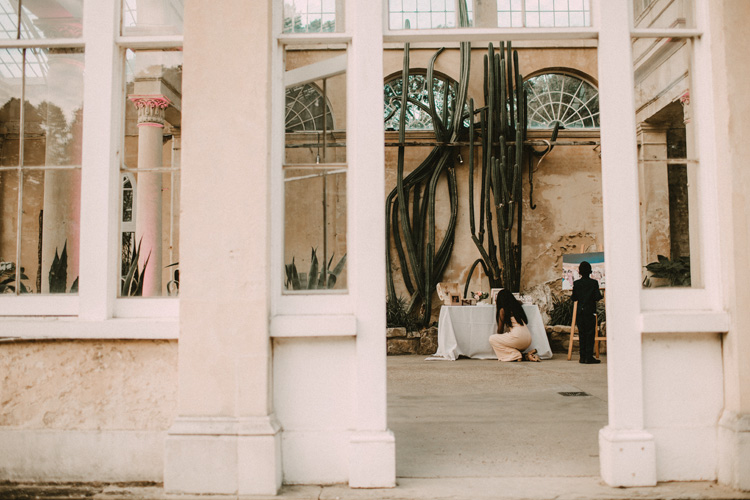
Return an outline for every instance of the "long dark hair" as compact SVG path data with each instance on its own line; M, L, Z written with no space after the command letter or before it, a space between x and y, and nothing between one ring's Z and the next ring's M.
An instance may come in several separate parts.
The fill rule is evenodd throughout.
M511 318L515 318L520 325L524 325L528 323L527 317L521 305L511 292L506 289L502 289L497 293L496 303L497 307L496 312L496 321L499 325L500 311L501 309L505 311L504 324L503 326L511 327Z

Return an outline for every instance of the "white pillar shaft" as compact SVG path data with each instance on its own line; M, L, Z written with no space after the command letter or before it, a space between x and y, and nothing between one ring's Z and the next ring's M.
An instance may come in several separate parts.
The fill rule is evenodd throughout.
M640 238L636 135L634 107L634 80L632 70L628 2L598 2L601 17L598 55L600 82L603 208L604 216L605 257L607 269L607 316L608 338L609 411L610 425L618 428L643 429L643 399L641 338L639 329L641 261L639 247Z
M161 296L162 256L162 172L145 171L138 173L137 180L136 213L136 244L140 243L139 271L143 271L145 265L143 296ZM162 166L162 151L163 129L162 125L151 123L143 123L138 126L139 133L138 142L138 169L154 169Z
M632 14L629 2L600 1L596 3L600 17L596 25L600 26L598 51L601 116L602 178L605 254L607 278L607 318L608 340L607 353L609 425L600 431L600 465L603 479L612 486L656 485L656 462L653 436L644 431L643 355L639 320L641 277L640 235L634 85L629 20Z

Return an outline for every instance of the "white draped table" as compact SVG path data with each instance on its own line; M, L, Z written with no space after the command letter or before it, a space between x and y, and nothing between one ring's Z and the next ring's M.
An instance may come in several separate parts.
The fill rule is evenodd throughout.
M489 336L496 333L495 310L495 305L459 306L448 306L442 305L440 313L438 327L438 348L436 353L428 359L435 359L456 360L460 355L476 359L498 359L489 342ZM532 336L532 343L525 353L535 348L540 359L552 359L552 353L538 306L531 304L523 304L523 309L528 319L528 327Z

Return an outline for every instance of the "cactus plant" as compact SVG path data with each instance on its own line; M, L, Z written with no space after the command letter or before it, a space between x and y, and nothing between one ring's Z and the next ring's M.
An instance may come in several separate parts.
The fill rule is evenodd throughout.
M490 43L484 61L484 82L485 106L475 113L473 100L468 101L473 122L475 114L479 116L479 122L470 128L469 189L470 222L471 236L481 256L471 266L465 287L466 292L473 272L478 265L482 266L493 288L503 287L515 292L520 290L520 277L522 242L522 182L521 169L525 154L527 100L519 68L517 51L513 51L510 41L506 46L501 42L499 51ZM481 182L479 212L479 227L477 231L474 204L474 139L476 125L479 126L481 137Z
M408 102L425 109L424 104L408 97L408 85L402 86L399 126L399 138L396 186L386 198L386 262L388 301L395 302L397 298L394 282L390 252L392 238L396 250L404 283L410 296L407 306L407 313L412 314L421 304L420 323L426 327L430 320L432 298L436 285L440 281L452 253L458 209L458 195L455 168L457 146L450 145L466 136L468 130L464 124L464 113L467 94L471 56L469 42L462 42L460 46L460 77L456 94L457 98L452 108L443 103L441 114L436 106L434 90L432 86L435 62L444 49L439 49L430 60L427 71L428 104L426 108L432 119L436 145L421 164L408 175L404 177L406 111ZM443 239L438 245L435 228L436 222L435 208L437 185L441 177L446 177L450 206L450 217ZM405 44L402 82L409 82L409 44ZM465 2L459 2L461 22L464 26L468 21Z

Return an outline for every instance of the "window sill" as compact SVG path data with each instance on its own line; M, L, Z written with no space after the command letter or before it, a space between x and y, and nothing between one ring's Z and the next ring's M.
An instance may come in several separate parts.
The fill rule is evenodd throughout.
M117 318L100 321L87 321L76 318L60 317L17 317L13 318L0 318L0 324L3 333L0 337L0 342L14 342L34 340L177 340L179 332L179 322L177 317L171 318Z
M356 336L357 332L357 321L355 315L330 315L321 314L317 315L279 315L272 317L271 324L271 337L278 338L303 337L323 337L346 336Z
M685 311L654 311L640 314L641 332L646 333L718 333L728 332L730 323L730 318L728 313L724 311L695 311L691 312Z

